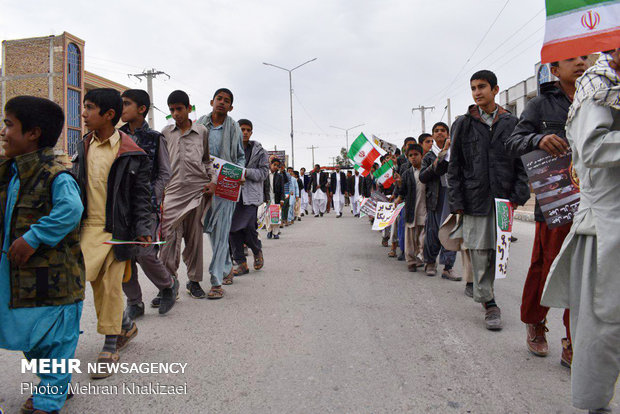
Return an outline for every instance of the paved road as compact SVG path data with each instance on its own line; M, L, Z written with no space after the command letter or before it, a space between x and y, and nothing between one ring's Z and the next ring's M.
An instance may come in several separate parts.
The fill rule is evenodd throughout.
M387 249L380 246L380 234L370 231L366 220L346 216L337 220L333 213L322 218L310 217L284 230L281 240L264 240L265 269L236 279L222 301L192 300L183 291L175 309L162 318L151 308L139 322L140 335L123 351L122 362L188 362L185 374L171 375L120 374L93 384L106 386L133 383L187 384L187 394L146 396L120 395L79 395L66 404L66 413L144 413L148 412L253 413L571 413L569 371L560 365L562 327L560 310L551 310L549 318L550 355L546 358L533 357L525 348L525 329L519 318L519 303L535 230L532 223L516 223L517 243L512 246L509 278L496 283L496 295L503 312L504 328L500 333L485 330L482 307L463 295L464 284L407 272L403 263L387 257ZM20 373L20 354L0 350L0 408L14 414L28 394L20 395L20 381L37 381L33 375ZM97 334L90 288L82 321L83 334L76 355L85 363L95 360L103 339ZM74 375L73 383L89 384L87 373ZM150 300L156 291L147 281L144 286L146 300Z

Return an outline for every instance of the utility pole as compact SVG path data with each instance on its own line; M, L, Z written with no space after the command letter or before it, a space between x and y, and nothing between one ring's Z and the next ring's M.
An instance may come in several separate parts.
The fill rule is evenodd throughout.
M412 112L418 110L421 112L421 119L422 133L425 133L425 111L428 110L434 110L435 107L434 106L428 107L422 106L420 106L416 108L412 108Z
M292 84L292 72L297 69L307 64L316 60L318 58L314 58L307 61L291 69L287 69L273 64L263 62L264 65L271 66L288 72L289 76L289 83L290 105L290 113L291 129L290 133L291 141L291 165L294 169L294 143L293 120L293 106L292 95L293 91Z
M448 125L450 129L452 125L451 112L451 105L450 98L448 98L447 101L447 106L448 124Z
M341 130L345 131L346 139L346 149L348 152L349 148L348 141L349 143L348 136L348 131L359 127L365 125L365 123L348 128L343 128L336 126L330 126L330 127Z
M162 71L159 71L153 68L154 69L145 70L139 74L128 74L129 79L133 76L137 78L142 82L142 78L146 78L147 82L147 91L151 101L151 106L148 110L148 121L150 128L154 129L155 128L153 108L154 106L154 99L153 94L152 79L160 75L166 75L170 80L170 75Z
M314 156L314 150L319 148L320 147L315 147L313 144L311 147L307 147L307 149L311 149L312 151L312 167L314 168L315 163L314 160L315 159Z

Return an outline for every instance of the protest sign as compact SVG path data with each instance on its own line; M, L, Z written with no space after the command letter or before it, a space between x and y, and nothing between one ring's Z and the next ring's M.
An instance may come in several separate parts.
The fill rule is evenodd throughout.
M580 202L579 181L573 168L571 152L559 157L552 156L541 150L535 150L521 157L532 187L549 228L554 228L572 222L573 217L577 210Z
M273 204L269 206L269 219L271 224L274 225L279 225L280 223L280 214L281 206L278 204Z
M216 157L211 157L217 178L216 185L215 196L225 199L237 202L239 199L242 184L241 180L244 178L245 172L245 168Z
M267 151L269 159L270 162L274 157L279 159L282 164L287 165L286 154L284 150L270 150L272 151Z
M514 213L512 205L510 201L506 199L495 199L496 227L497 238L496 243L496 258L495 279L502 279L506 277L511 235L512 233L513 217Z
M387 152L387 153L394 154L398 148L398 146L396 145L383 140L374 135L372 135L372 142L377 146Z
M375 217L377 202L388 202L387 198L384 194L375 191L375 192L371 193L371 197L363 199L360 208L360 212L365 215L372 217Z
M373 223L372 230L379 231L383 230L388 227L392 225L405 204L406 203L402 203L397 206L393 203L385 202L377 202L375 219Z
M268 206L266 203L262 203L259 207L258 205L257 214L257 230L258 230L262 229L265 225L265 223L268 211Z

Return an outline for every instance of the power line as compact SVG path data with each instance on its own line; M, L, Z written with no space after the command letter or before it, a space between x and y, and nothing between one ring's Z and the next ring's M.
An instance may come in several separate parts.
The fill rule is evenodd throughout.
M315 121L309 112L303 104L298 96L295 91L293 91L293 95L294 95L297 101L300 105L304 111L316 127L322 131L325 132L321 126L316 122Z

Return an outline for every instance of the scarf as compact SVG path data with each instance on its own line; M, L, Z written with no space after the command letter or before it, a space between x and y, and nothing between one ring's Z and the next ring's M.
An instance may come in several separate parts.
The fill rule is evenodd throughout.
M241 132L236 122L229 115L225 119L223 126L223 130L221 150L219 157L227 161L238 164L237 155L237 148L239 147L242 137ZM197 122L205 126L209 131L212 126L211 114L208 115L204 115L199 118Z
M605 106L620 110L620 76L611 68L609 64L612 59L609 54L601 53L600 57L594 65L584 72L584 73L576 82L576 91L573 102L570 108L567 123L567 128L584 101L591 99L598 105Z

